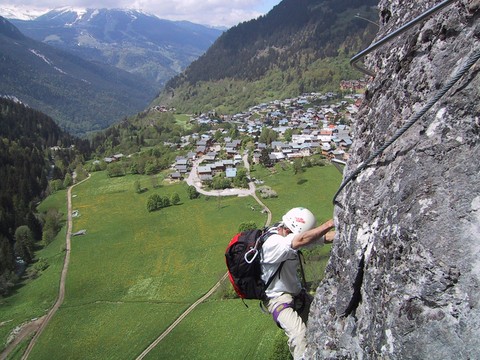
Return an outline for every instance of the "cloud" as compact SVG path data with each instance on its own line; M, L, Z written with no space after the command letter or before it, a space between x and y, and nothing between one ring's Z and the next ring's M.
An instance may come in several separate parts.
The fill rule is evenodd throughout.
M175 20L188 20L197 23L212 25L223 25L232 26L244 21L252 19L263 14L255 10L253 6L254 1L249 0L243 1L235 1L228 3L225 1L217 0L201 1L183 0L181 1L175 1L168 6L164 4L152 3L151 5L143 4L146 1L137 1L134 6L138 9L142 9L151 12L161 18L165 18Z
M174 20L185 20L206 25L219 26L232 26L244 21L248 21L266 13L281 0L205 0L201 1L195 0L136 0L132 1L122 0L106 0L100 2L92 0L75 0L69 2L69 7L102 8L131 8L144 11L155 15L160 18ZM65 3L58 0L11 0L7 5L14 5L47 10L65 6Z

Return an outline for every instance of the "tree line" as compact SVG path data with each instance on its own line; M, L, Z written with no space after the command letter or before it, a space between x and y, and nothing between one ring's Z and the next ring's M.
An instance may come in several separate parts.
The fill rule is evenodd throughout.
M273 9L271 13L258 19L242 23L222 34L206 53L191 64L184 73L177 75L167 82L165 89L174 89L185 83L192 85L206 81L216 81L224 79L232 79L254 81L261 79L270 71L277 68L283 72L288 72L292 69L303 70L319 59L338 57L340 49L349 55L367 45L373 38L377 29L369 27L369 23L354 17L357 12L374 13L371 7L376 5L378 1L372 0L357 1L353 6L351 1L344 0L340 1L327 0L301 1L284 1ZM292 73L291 81L297 81L299 77Z
M5 295L16 280L17 276L16 270L19 264L34 262L34 251L35 247L48 243L56 234L60 228L60 216L58 211L42 214L36 213L36 204L50 192L55 181L64 183L67 173L70 177L77 163L81 163L90 151L90 145L88 141L76 138L62 131L51 118L24 105L8 99L0 98L0 264L0 295Z

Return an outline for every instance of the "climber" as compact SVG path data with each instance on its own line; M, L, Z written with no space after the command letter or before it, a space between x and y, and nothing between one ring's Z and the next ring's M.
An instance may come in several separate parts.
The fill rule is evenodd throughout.
M330 231L334 226L333 220L329 220L316 228L316 219L312 212L305 208L298 207L290 210L282 217L282 221L270 230L273 234L266 239L262 248L261 258L262 280L266 283L271 276L279 269L277 273L266 290L266 298L263 303L279 327L283 329L288 337L288 343L290 351L295 359L300 359L305 349L306 343L306 322L312 298L302 286L297 274L297 268L300 264L298 250L309 245L318 245L333 241L335 231Z

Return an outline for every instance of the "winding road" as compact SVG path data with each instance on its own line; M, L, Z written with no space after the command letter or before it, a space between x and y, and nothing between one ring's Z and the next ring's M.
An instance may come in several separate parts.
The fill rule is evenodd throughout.
M197 174L197 168L203 159L202 157L194 161L192 168L186 180L187 184L195 187L198 192L204 195L211 196L252 196L262 207L267 214L267 219L265 225L266 226L270 225L272 216L270 211L261 200L257 197L256 192L256 188L254 182L250 181L249 184L249 189L244 189L234 188L230 189L218 190L207 191L202 189L202 185L200 180ZM247 174L250 178L250 166L248 162L248 154L245 153L242 158L245 167L247 171Z
M254 182L249 181L249 189L231 189L210 191L206 191L201 188L201 182L197 175L197 168L202 160L201 158L195 161L189 176L186 181L188 185L194 186L199 193L209 196L252 196L260 204L267 214L267 219L265 225L266 226L270 225L272 216L271 212L257 196ZM173 330L182 320L200 304L213 294L227 277L229 273L225 273L219 281L203 296L194 303L183 313L156 339L135 359L137 360L141 360ZM250 175L250 168L247 154L243 154L243 159L248 176Z
M22 357L22 360L27 359L31 352L38 338L39 338L51 319L62 304L65 296L65 285L70 259L71 250L72 216L72 188L86 180L90 177L89 177L76 184L68 188L67 195L67 206L68 212L67 219L66 250L61 277L58 297L54 305L45 316L34 320L23 326L16 338L7 347L0 355L0 360L6 359L10 353L21 341L35 333ZM200 157L194 164L186 182L190 185L194 186L199 193L209 196L252 196L262 207L267 214L266 226L270 225L272 216L270 211L261 200L257 197L255 184L249 181L249 189L230 189L210 191L206 191L202 189L200 180L197 174L197 168L202 159ZM186 316L215 292L227 277L229 273L225 273L219 281L204 295L195 302L183 313L161 334L137 357L137 360L141 360L171 332ZM249 177L250 169L247 153L242 158Z
M71 196L72 188L89 179L90 175L87 178L69 187L67 193L67 222L66 245L64 262L62 270L59 289L59 293L56 302L46 315L37 319L31 321L23 326L15 338L0 355L0 359L3 360L7 358L11 351L13 351L21 341L35 333L21 359L27 359L37 340L49 322L63 302L65 295L65 284L70 260L71 246L72 218L72 205Z

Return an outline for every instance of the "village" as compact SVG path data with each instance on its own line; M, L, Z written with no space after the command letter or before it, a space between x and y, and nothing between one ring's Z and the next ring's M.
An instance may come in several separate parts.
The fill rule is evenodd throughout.
M309 157L316 154L321 154L327 159L347 160L352 140L349 125L363 98L362 94L354 94L341 97L334 92L324 93L305 94L298 97L281 101L277 100L252 107L246 112L223 118L223 120L235 125L239 135L237 140L227 136L228 132L223 129L223 141L215 141L215 133L220 129L211 130L203 134L194 134L181 139L184 144L190 144L193 137L196 146L194 151L190 151L187 155L177 157L172 167L171 180L181 180L187 177L194 163L199 166L193 167L195 174L202 182L211 180L218 174L223 174L228 180L237 177L238 164L242 164L242 138L249 137L258 140L250 150L253 164L261 163L262 154L268 154L268 166L273 166L279 162ZM214 125L219 121L206 114L191 119L195 122L210 125ZM275 132L275 140L268 142L260 142L262 131Z

